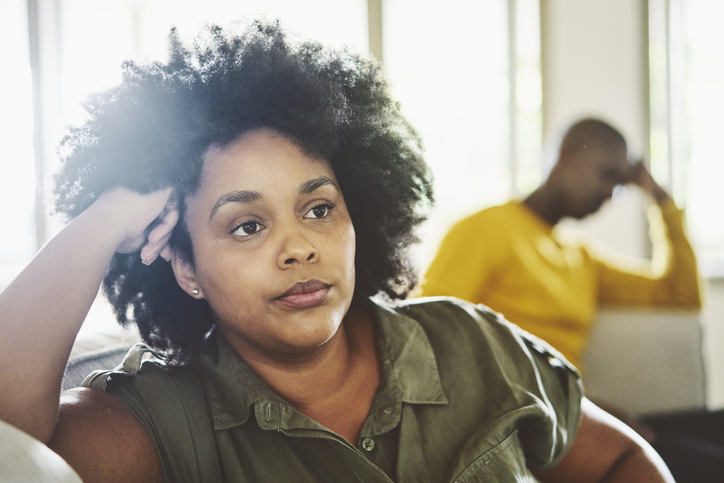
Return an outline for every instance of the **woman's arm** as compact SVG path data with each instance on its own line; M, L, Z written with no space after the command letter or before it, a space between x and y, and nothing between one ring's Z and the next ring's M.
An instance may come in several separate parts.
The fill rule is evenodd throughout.
M100 390L88 388L76 388L62 393L58 422L48 446L63 458L75 470L85 483L161 482L163 480L159 456L154 444L146 429L130 410L117 398Z
M165 190L142 196L123 188L116 188L102 194L95 203L65 227L41 249L29 264L0 295L0 388L0 418L44 442L50 439L56 423L62 377L75 338L94 299L111 258L116 251L129 253L143 247L141 257L149 263L161 253L178 216L174 209L165 209L171 190ZM147 226L162 214L163 222L148 234L149 244L145 246Z
M582 419L580 428L571 450L558 465L549 470L539 472L535 475L543 482L574 483L587 483L591 482L610 483L674 483L674 479L663 461L648 443L630 428L584 398L582 405Z

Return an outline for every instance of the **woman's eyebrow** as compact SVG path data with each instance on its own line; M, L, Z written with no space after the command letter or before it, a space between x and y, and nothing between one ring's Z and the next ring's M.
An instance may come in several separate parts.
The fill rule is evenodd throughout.
M340 190L336 183L331 179L325 176L321 176L321 177L310 180L307 181L300 186L299 191L300 194L308 194L326 185L332 185L337 191L341 191Z
M215 204L210 213L209 221L211 221L220 207L228 203L249 203L261 199L262 197L260 193L253 191L234 191L222 195Z
M211 221L218 210L224 205L228 203L248 203L260 200L263 196L255 191L245 191L235 191L227 193L221 196L212 208L209 219ZM339 188L333 180L325 176L306 181L299 187L299 194L307 194L311 193L325 185L331 185L339 192Z

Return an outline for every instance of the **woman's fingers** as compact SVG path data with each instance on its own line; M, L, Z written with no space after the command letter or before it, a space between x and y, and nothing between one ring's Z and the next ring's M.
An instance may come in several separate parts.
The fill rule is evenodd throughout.
M152 244L149 241L141 250L141 258L144 264L149 265L159 256L167 260L170 260L170 247L168 246L168 242L171 236L171 231ZM166 256L162 256L162 254L166 254Z
M174 215L168 215L167 211L168 200L172 192L170 188L147 194L136 193L125 188L115 188L103 193L96 203L100 203L110 212L109 216L124 233L124 237L118 247L116 252L123 253L134 253L143 247L147 242L151 228L157 220L160 225L167 216L172 220ZM157 234L157 239L162 238L164 234L161 227L161 233ZM170 228L164 229L171 231L175 220Z
M174 204L168 203L164 210L160 223L151 230L148 235L148 242L141 250L141 258L144 264L149 265L160 255L166 260L170 260L170 250L168 243L174 228L177 223L179 218L179 214Z
M164 260L169 261L171 260L171 251L169 246L167 245L166 244L159 254Z
M148 243L151 245L156 245L161 242L162 239L168 236L172 233L173 229L177 223L179 218L179 214L174 204L168 203L164 209L164 211L161 215L161 222L151 230L148 235Z

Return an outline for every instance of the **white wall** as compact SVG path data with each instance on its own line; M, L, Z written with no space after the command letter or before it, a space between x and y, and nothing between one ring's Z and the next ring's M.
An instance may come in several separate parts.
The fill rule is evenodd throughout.
M608 120L622 131L634 151L646 155L648 151L649 125L647 37L647 0L541 0L543 75L543 114L545 134L550 135L580 117L592 115ZM650 252L643 207L647 202L640 193L629 190L628 195L607 205L599 213L580 223L573 224L585 233L618 251L636 256L646 256ZM708 405L712 408L724 407L724 329L724 280L705 281L705 307L703 313L705 361L707 367Z
M545 135L554 134L582 116L602 117L620 129L634 152L645 153L648 147L648 96L646 86L648 79L645 24L646 20L645 0L541 0L542 29L543 119ZM578 224L588 234L619 251L636 256L649 254L647 233L642 206L645 200L638 193L628 189L626 196L607 204L600 212Z
M648 78L647 68L645 1L639 0L544 0L542 4L544 73L544 123L547 128L561 127L579 115L593 113L601 115L615 123L638 149L648 145L648 107L646 83Z

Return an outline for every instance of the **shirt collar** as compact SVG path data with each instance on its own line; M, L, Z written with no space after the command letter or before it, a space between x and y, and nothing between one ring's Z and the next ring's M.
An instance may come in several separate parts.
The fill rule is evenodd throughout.
M444 404L448 402L441 385L437 363L429 339L419 323L388 306L372 301L371 302L378 325L380 361L383 367L383 382L400 390L400 401L413 404ZM389 367L389 373L385 368Z
M369 299L363 302L378 325L378 348L382 370L382 378L376 398L412 404L444 404L448 402L441 384L435 356L426 333L417 322L385 304ZM272 391L229 345L216 330L210 337L198 362L205 377L215 430L221 430L244 424L248 419L253 410L260 426L267 429L279 429L282 405L289 405Z

